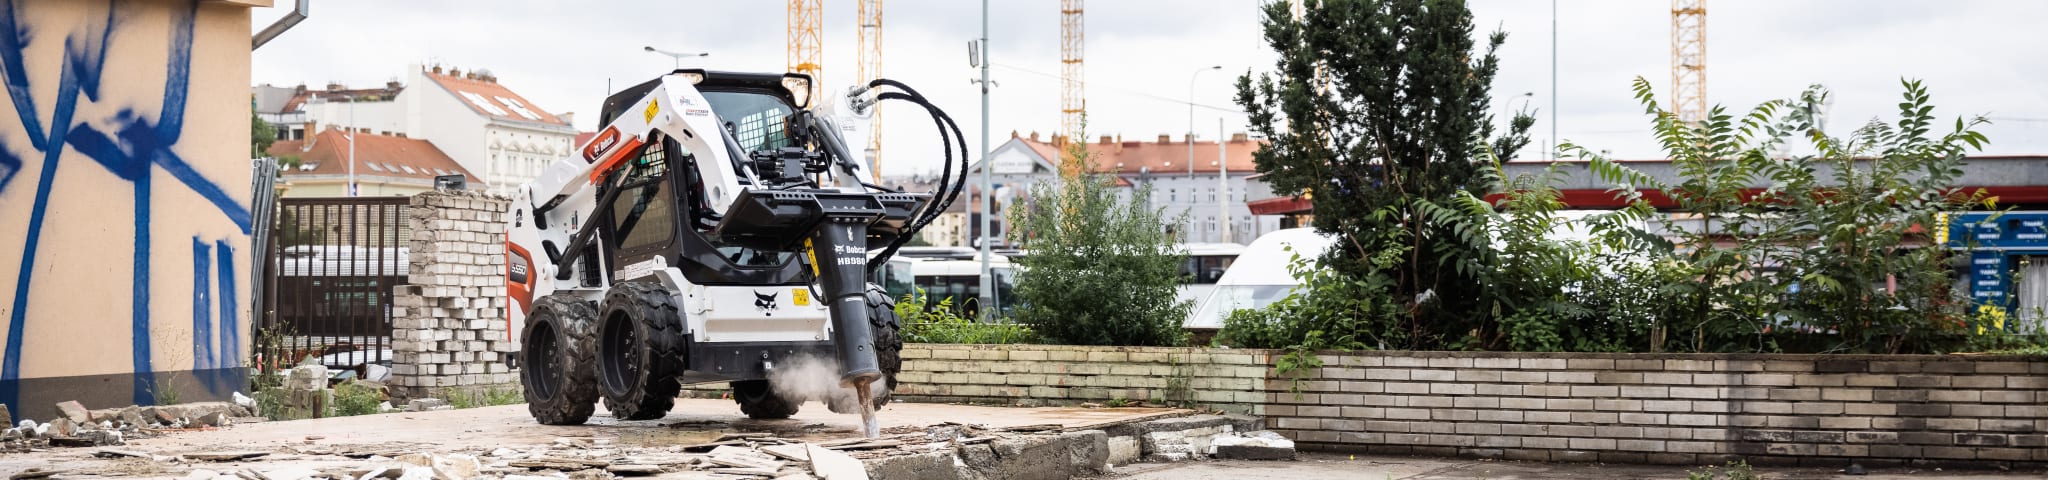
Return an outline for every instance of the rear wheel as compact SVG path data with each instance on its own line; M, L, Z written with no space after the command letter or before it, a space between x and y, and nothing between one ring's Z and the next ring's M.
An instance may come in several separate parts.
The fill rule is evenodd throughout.
M901 369L902 362L900 355L902 344L899 333L901 327L900 320L894 311L894 300L877 285L869 284L866 295L867 304L869 309L868 316L872 329L874 350L877 356L878 364L884 375L882 388L878 389L873 397L873 407L879 409L888 404L897 385L897 376ZM836 413L858 413L858 402L853 392L841 389L825 399L828 409Z
M520 362L523 393L531 415L540 423L550 425L574 425L584 423L593 413L599 394L593 368L593 356L596 313L588 302L567 296L549 295L538 299L528 316L524 332Z
M662 418L672 407L681 387L676 378L683 369L681 355L682 320L673 295L655 283L622 283L612 287L607 293L604 304L604 320L597 332L597 374L605 405L615 418L626 420L644 420Z
M731 381L734 400L739 404L743 413L754 419L785 419L797 413L801 399L791 400L777 395L767 380Z

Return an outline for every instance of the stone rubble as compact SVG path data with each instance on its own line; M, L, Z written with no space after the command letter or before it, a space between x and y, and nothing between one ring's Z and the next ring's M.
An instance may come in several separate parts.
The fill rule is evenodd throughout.
M133 406L100 410L89 410L74 400L55 404L59 416L46 422L24 419L0 432L0 453L21 453L46 448L74 448L116 446L124 445L129 438L157 436L164 431L191 428L214 428L231 426L236 417L253 416L253 411L231 403L211 402L147 407ZM0 407L0 414L4 414L4 407Z
M1272 431L1261 430L1234 435L1218 436L1210 441L1210 456L1219 459L1250 460L1290 460L1295 458L1296 451L1294 442Z
M868 478L866 460L932 454L951 450L1060 436L1061 431L1024 427L1013 430L950 423L927 427L892 427L880 438L852 438L809 442L780 437L778 433L729 433L705 443L666 445L621 444L604 437L564 437L543 445L480 447L439 451L431 444L390 443L371 445L290 444L269 450L158 452L105 448L92 452L91 457L111 461L146 461L155 463L167 476L189 480L273 480L296 479L347 480L463 480L480 478L516 480L590 480L644 477L678 478L855 480ZM127 431L146 435L163 429L159 426L136 428L123 424L116 430L91 430L119 435ZM815 432L785 432L808 436ZM78 473L92 473L93 469L79 469Z

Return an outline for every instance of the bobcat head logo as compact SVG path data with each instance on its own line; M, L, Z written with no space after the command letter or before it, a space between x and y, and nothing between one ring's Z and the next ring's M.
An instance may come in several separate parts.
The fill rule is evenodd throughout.
M778 309L777 300L780 291L764 294L757 291L754 294L756 298L755 305L765 315L772 315L772 311Z

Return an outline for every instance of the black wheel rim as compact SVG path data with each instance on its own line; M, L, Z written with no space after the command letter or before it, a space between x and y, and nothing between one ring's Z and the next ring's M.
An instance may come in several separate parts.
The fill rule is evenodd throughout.
M561 352L557 351L562 346L551 324L547 322L539 322L531 327L535 330L529 334L529 344L525 349L525 379L539 397L545 398L554 396L562 381L563 369L561 365Z
M607 392L614 396L622 396L628 393L634 388L639 375L638 350L641 346L630 317L622 314L609 317L603 335L602 375Z

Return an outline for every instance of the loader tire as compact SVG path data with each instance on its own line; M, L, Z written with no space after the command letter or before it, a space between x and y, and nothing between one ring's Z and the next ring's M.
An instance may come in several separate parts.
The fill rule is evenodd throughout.
M537 300L526 321L520 360L523 395L530 413L539 423L549 425L575 425L585 423L592 414L599 395L594 369L596 314L589 302L567 296L549 295Z
M742 411L749 417L755 419L785 419L797 413L801 399L792 400L784 398L776 394L767 380L751 380L749 381L735 381L730 383L733 398L740 406Z
M892 395L897 385L897 376L901 369L902 362L900 354L903 345L900 336L901 322L894 310L894 300L877 285L869 283L866 295L869 308L868 317L872 327L873 343L879 367L884 375L883 388L873 396L873 407L878 410L890 403ZM843 414L858 413L857 398L849 392L836 392L824 401L830 411Z
M608 290L603 305L603 321L597 326L596 375L605 406L615 418L622 420L645 420L661 418L671 410L681 387L676 377L683 371L682 348L683 325L679 308L670 292L656 283L619 283Z

